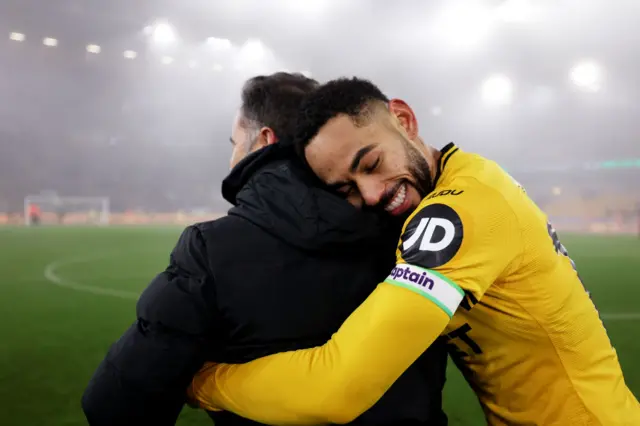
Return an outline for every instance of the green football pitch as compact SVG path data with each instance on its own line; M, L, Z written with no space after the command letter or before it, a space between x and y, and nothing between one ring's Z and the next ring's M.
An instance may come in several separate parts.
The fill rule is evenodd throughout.
M111 227L103 228L0 228L0 337L0 411L3 425L85 425L80 406L80 396L92 373L110 345L134 321L136 297L155 274L165 267L169 253L180 232L179 228L144 228ZM637 237L561 236L602 314L610 336L617 350L629 385L636 395L640 395L640 308L637 303L640 299L640 241ZM453 425L483 425L484 421L475 398L455 368L451 365L445 396L445 408ZM210 421L201 413L186 408L178 425L207 425Z

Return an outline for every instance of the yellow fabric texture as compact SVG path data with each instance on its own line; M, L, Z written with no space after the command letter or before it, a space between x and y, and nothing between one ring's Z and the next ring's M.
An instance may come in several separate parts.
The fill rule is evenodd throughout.
M464 226L462 246L453 259L433 269L453 281L468 294L447 326L445 332L454 349L451 354L478 396L490 425L640 425L640 406L626 385L618 359L596 309L547 218L516 181L495 163L481 157L451 148L455 153L443 156L444 166L435 193L449 190L460 194L426 198L414 214L432 204L441 203L454 209ZM401 250L397 254L402 262Z

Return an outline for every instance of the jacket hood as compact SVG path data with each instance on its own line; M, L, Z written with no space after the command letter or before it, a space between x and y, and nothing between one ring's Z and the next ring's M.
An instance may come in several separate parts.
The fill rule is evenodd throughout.
M341 198L323 188L321 183L302 163L296 156L293 148L279 144L274 144L248 156L233 169L222 185L222 192L225 199L234 205L229 214L243 217L268 232L292 245L305 250L318 251L352 250L355 245L379 244L392 238L396 240L399 236L401 224L395 223L392 219L373 212L365 212L357 209Z

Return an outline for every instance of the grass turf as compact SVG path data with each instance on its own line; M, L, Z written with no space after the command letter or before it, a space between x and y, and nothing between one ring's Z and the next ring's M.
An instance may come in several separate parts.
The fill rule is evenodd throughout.
M0 228L0 310L2 317L0 324L0 409L3 425L52 424L61 426L86 424L79 405L80 396L90 376L110 345L134 319L135 297L156 273L165 267L169 253L180 232L180 228ZM628 384L636 395L640 395L640 367L634 361L640 359L640 309L636 303L640 298L640 287L636 267L640 259L640 240L633 237L565 236L563 240L604 317L611 338L618 351ZM484 420L475 398L455 368L451 366L445 393L445 408L453 425L483 425ZM210 424L206 415L186 408L177 424L182 426ZM633 318L620 314L635 314Z

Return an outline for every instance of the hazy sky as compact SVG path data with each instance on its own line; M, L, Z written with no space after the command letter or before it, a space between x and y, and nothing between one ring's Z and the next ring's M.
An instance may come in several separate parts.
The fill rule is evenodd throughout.
M208 204L228 169L229 131L242 81L253 74L281 70L308 71L320 81L349 74L370 78L392 97L405 98L417 111L424 140L439 147L453 140L466 149L493 157L511 170L538 168L606 159L640 157L640 128L637 101L640 97L640 3L636 0L386 1L204 0L109 0L3 0L0 5L0 119L0 197L14 201L23 193L51 189L82 195L128 195L122 203L131 203ZM153 24L159 19L170 23L177 39L170 43L166 33L155 34L166 43L153 43ZM100 46L100 53L87 53L87 44ZM44 37L56 38L55 46L43 46ZM136 51L136 59L124 58L124 50ZM209 36L229 41L208 41Z

